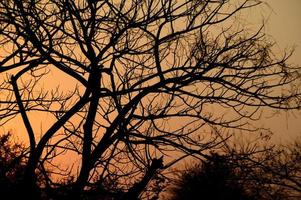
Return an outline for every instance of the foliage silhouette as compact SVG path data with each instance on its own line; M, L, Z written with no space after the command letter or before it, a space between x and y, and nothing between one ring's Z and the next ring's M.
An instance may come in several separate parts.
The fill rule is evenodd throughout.
M66 188L72 199L82 199L91 188L113 182L119 198L135 199L140 198L153 198L148 186L152 185L153 177L162 175L166 169L189 156L206 157L207 150L223 145L235 130L257 131L248 124L253 120L258 120L262 108L267 107L286 110L300 108L300 85L299 67L287 64L290 53L278 58L272 53L273 43L266 38L262 28L254 32L247 31L237 20L243 11L259 5L261 1L255 0L182 0L178 1L166 0L102 0L5 0L0 2L0 41L1 49L0 66L1 80L0 87L1 93L0 126L21 116L29 142L29 150L23 180L22 193L30 199L39 199L41 194L36 194L37 183L36 170L51 167L50 173L44 173L45 184L51 192L62 185L56 178L69 180ZM75 160L68 159L67 169L56 162L67 157ZM154 164L164 154L164 166ZM38 114L42 128L37 128L38 122L33 120Z
M15 200L23 198L21 193L15 192L20 190L20 187L23 187L22 182L22 178L24 175L27 159L26 153L27 154L26 148L21 144L16 142L12 140L12 135L10 132L0 136L0 190L1 198L7 198ZM44 183L43 177L43 173L48 173L43 170L38 169L35 174L37 178L37 185L42 186ZM41 192L40 189L36 188L38 194Z
M172 200L194 199L211 200L226 200L228 199L239 200L296 200L301 198L301 184L300 186L301 164L300 141L286 147L274 147L264 148L260 150L254 149L250 152L229 151L218 154L214 153L205 161L192 165L185 170L178 174L178 178L173 182L176 184L169 189Z
M11 134L9 134L11 133L5 134L0 137L0 183L1 195L6 196L11 196L14 194L14 190L16 187L22 176L22 173L24 169L24 155L25 150L21 145L13 144L10 142Z
M216 154L211 157L210 160L206 161L201 165L196 165L184 172L179 181L178 179L177 185L172 191L173 196L173 200L195 199L210 200L224 200L228 199L237 200L249 200L253 199L248 196L243 187L239 182L239 176L228 162L224 157Z

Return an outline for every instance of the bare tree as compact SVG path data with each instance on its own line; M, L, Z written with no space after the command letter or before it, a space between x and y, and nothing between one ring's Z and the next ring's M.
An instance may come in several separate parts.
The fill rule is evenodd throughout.
M255 131L257 128L250 128L249 121L258 119L261 107L270 107L276 109L291 109L300 107L299 68L286 64L290 54L285 55L279 59L272 52L273 44L265 36L261 28L255 32L250 32L238 23L239 15L243 10L259 5L261 1L253 0L234 1L230 0L134 0L128 1L98 0L5 0L0 2L0 39L1 49L0 72L2 76L0 121L1 125L20 115L26 128L30 146L29 157L24 177L25 191L34 190L35 186L34 173L37 166L52 165L54 158L64 153L75 153L81 155L78 173L72 186L73 195L79 197L83 190L94 183L113 182L133 199L138 198L151 179L150 173L159 173L185 157L192 155L204 156L205 151L219 145L228 138L230 134L220 134L221 129L225 133L237 129ZM47 130L36 130L30 117L31 113L47 114L55 119ZM56 78L58 83L68 84L68 89L47 85L47 80ZM165 156L164 164L155 164L163 154ZM48 184L53 184L50 176Z

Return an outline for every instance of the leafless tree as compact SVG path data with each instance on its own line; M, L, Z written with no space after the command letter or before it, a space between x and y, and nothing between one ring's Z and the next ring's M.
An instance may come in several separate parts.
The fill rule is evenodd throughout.
M167 0L74 0L2 0L0 4L0 40L1 48L0 69L1 77L0 123L4 124L19 115L22 119L29 139L30 152L24 179L25 191L32 190L36 187L34 182L35 169L39 166L53 165L54 158L66 153L80 155L79 171L71 187L74 196L79 197L85 189L96 183L113 182L122 190L127 198L132 199L138 198L152 178L151 174L159 173L185 157L192 155L203 156L205 151L221 144L230 136L230 130L242 129L255 132L256 128L250 128L249 121L258 120L261 108L266 107L277 109L292 109L300 107L299 68L287 64L290 53L278 58L272 53L273 44L265 36L261 28L254 32L249 31L239 23L240 12L261 4L256 0L181 0L177 1ZM52 116L54 120L47 130L36 130L30 117L32 113L38 113L42 116ZM46 82L54 78L62 87L57 87ZM47 178L50 184L55 184L51 176Z

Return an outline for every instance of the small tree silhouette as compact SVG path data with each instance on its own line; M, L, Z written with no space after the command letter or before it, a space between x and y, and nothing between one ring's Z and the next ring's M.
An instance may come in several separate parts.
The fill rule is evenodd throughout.
M176 183L176 186L172 188L171 192L173 200L184 200L188 199L192 200L196 199L207 200L251 200L252 198L248 195L244 189L243 185L240 184L240 178L235 169L231 165L228 161L227 157L215 154L201 164L197 164L193 166L186 171L182 173Z
M28 151L23 144L18 142L14 141L11 132L6 133L0 136L0 189L1 199L5 197L14 200L21 199L24 197L19 191L23 190L19 187L23 187L23 179L26 168L28 157ZM39 168L35 171L36 183L35 191L38 195L42 193L42 188L47 189L44 179L48 172L43 169ZM46 195L40 195L41 198Z
M301 198L301 144L299 140L294 143L283 147L279 146L275 147L268 147L266 146L261 149L251 148L242 151L232 150L227 152L223 152L219 154L214 153L205 160L200 163L190 166L187 170L180 173L178 178L175 182L175 184L170 190L172 200L196 199L207 200L226 200L230 199L235 200L297 200Z
M8 134L1 135L0 138L0 192L2 196L8 197L14 199L18 198L17 197L17 193L15 191L18 186L22 180L23 175L25 166L25 154L26 150L21 144L15 143L11 141L11 133L6 133Z

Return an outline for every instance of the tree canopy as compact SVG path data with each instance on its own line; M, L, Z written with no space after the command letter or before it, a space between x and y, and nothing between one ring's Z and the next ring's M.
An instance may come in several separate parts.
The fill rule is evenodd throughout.
M259 147L253 144L248 144L244 147L219 150L219 153L211 153L209 157L194 164L190 164L183 170L177 173L176 178L169 183L169 195L171 200L199 199L206 200L225 200L229 199L236 200L296 200L301 198L301 168L300 139L294 143L283 146L269 146Z
M1 93L0 124L2 125L18 117L22 119L29 142L29 155L24 177L24 191L36 191L35 170L40 166L53 166L53 174L45 174L48 186L57 187L52 175L57 174L64 176L64 170L54 163L64 154L77 158L68 170L76 174L70 187L74 198L80 198L84 191L97 183L114 183L120 193L113 194L121 198L135 199L140 196L154 176L168 168L187 156L206 156L206 151L223 144L231 135L234 130L257 131L250 125L250 121L259 119L261 108L268 107L275 109L294 109L300 107L300 67L287 64L290 53L277 57L272 51L274 43L266 37L261 26L257 31L250 31L239 23L239 14L260 4L259 0L132 0L128 1L122 0L5 0L0 2L0 55ZM37 129L32 116L37 113L41 118L47 116L50 121L41 121L45 128Z

